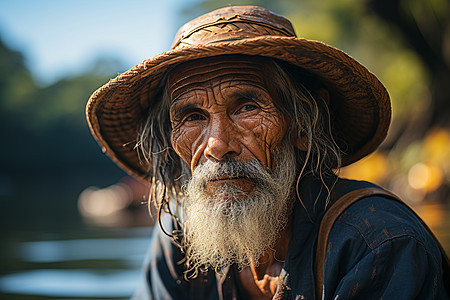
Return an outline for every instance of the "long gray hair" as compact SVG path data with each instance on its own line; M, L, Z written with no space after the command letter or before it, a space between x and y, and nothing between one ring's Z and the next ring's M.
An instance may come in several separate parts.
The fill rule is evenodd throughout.
M320 92L322 88L319 82L300 68L278 60L268 58L270 68L270 78L266 78L267 84L275 87L277 97L272 96L278 110L289 117L290 125L287 138L297 135L299 140L306 140L306 151L296 150L298 180L296 187L297 195L301 201L298 189L300 180L304 174L310 173L320 178L324 182L323 175L340 169L342 152L333 136L330 106L327 100L322 97ZM160 223L162 211L169 213L174 218L175 224L179 224L177 214L171 210L170 199L174 200L176 205L181 203L182 195L181 187L190 176L190 169L173 150L170 140L172 130L169 114L170 99L167 86L163 84L152 107L148 110L148 114L138 129L138 138L136 146L141 158L149 165L148 174L152 181L152 189L150 195L150 200L155 202L159 210L158 219ZM181 227L174 230L181 231Z

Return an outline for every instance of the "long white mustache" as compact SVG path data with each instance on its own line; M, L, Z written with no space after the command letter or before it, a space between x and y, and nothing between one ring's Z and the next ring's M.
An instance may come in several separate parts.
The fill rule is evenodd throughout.
M183 205L186 216L183 226L184 230L184 244L186 252L186 263L188 270L195 273L201 268L211 268L218 271L232 264L236 264L241 269L249 266L252 261L256 263L269 247L273 246L280 232L286 224L291 205L292 192L295 180L296 160L292 145L280 148L284 151L276 156L276 167L273 173L265 169L259 161L242 162L231 160L220 162L207 161L195 169L191 178L184 187L185 197ZM205 187L208 181L223 177L234 178L243 177L247 178L255 185L251 193L246 193L233 184L224 184L216 190L213 195L208 195L205 191Z

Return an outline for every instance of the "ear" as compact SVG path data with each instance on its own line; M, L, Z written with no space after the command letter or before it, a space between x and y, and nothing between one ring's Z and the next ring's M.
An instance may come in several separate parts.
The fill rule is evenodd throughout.
M292 132L291 135L291 140L293 145L297 148L302 151L307 151L307 147L308 139L306 135L301 134L299 128L296 126Z

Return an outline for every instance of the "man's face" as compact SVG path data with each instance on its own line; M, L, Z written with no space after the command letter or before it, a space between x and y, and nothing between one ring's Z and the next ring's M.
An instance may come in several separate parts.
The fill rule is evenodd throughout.
M231 159L239 161L257 160L267 169L274 169L273 155L279 147L286 133L288 125L287 118L281 115L275 106L274 101L264 82L264 66L260 63L247 58L228 58L226 61L223 57L210 59L206 61L196 61L188 63L176 68L169 77L169 90L171 99L170 110L170 118L173 129L171 139L174 150L190 167L191 173L199 165L209 160L216 162ZM206 188L211 194L224 183L237 185L247 192L251 192L252 184L244 178L222 178L218 180L209 182Z
M208 266L219 269L231 264L244 268L261 257L269 245L274 245L280 231L287 222L295 178L296 163L294 147L286 136L288 120L280 114L264 82L265 65L252 60L223 58L186 64L174 70L168 80L169 90L171 99L170 114L173 130L171 138L176 153L190 166L192 176L184 187L185 197L183 204L186 217L183 223L187 266L191 267Z

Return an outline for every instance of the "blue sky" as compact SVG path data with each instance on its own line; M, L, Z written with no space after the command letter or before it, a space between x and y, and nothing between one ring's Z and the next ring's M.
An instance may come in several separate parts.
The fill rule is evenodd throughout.
M0 37L10 47L23 53L27 64L37 81L43 84L51 83L65 76L73 75L84 71L100 57L118 58L125 68L129 68L144 60L169 49L177 28L186 21L180 17L181 10L198 0L59 0L0 0Z

